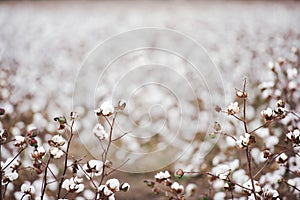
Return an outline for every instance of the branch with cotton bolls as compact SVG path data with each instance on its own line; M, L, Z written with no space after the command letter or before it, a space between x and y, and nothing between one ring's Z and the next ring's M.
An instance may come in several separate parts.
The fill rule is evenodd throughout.
M75 121L80 116L75 112L71 112L68 120L65 116L54 117L54 121L58 124L57 133L52 135L47 141L48 145L42 145L39 137L42 133L37 129L31 129L26 134L16 135L13 139L8 141L8 131L1 129L0 136L1 145L9 145L19 150L14 156L1 163L1 187L1 199L6 196L7 186L12 183L20 177L19 173L26 173L27 169L33 173L40 174L39 185L31 182L27 182L22 185L21 190L14 193L16 199L33 199L35 198L46 199L50 198L49 194L50 190L54 193L53 188L56 184L56 199L72 198L75 196L81 195L92 186L95 199L112 200L116 198L114 194L121 191L125 192L129 191L130 187L129 183L125 182L121 182L117 179L111 178L112 174L123 166L114 167L111 161L108 160L108 154L111 143L126 135L126 133L113 139L113 133L114 123L118 113L125 109L126 103L123 99L115 108L105 101L100 107L101 117L103 117L109 125L110 129L107 133L105 127L99 124L93 130L95 136L99 141L108 140L108 146L102 148L103 153L101 160L89 160L84 163L83 158L77 159L72 156L70 151L75 133ZM27 153L28 147L32 147L34 149L29 153L32 160L32 166L23 166L20 157ZM5 110L1 108L0 111L1 116L5 114ZM86 178L90 185L86 185ZM55 160L62 160L62 162L58 162Z

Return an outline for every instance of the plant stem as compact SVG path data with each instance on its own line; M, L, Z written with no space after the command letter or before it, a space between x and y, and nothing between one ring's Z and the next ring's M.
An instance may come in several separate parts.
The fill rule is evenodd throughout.
M252 191L256 200L258 200L258 196L257 198L255 188L254 182L254 179L253 179L251 163L252 161L250 151L251 151L247 145L246 152L247 159L248 165L249 174L251 181L252 187ZM246 96L242 99L244 100L243 105L243 121L245 133L248 133L248 129L246 119L246 108L247 100L247 96ZM243 88L243 94L245 94L246 90L246 78L244 79Z
M3 196L4 198L5 196L5 194L9 183L8 183L4 185ZM1 179L1 181L2 181L2 180Z
M249 148L247 146L246 151L247 158L249 173L250 177L252 186L252 191L256 200L258 200L258 197L257 199L255 188L254 181L252 173L251 162L251 156Z
M245 132L248 133L248 131L246 119L246 111L247 97L242 98L244 99L243 108L243 121ZM243 94L245 94L246 90L246 79L244 79L243 90Z
M0 200L2 200L3 196L2 198L2 163L0 166ZM0 144L0 161L2 161L2 139L1 137Z
M24 150L26 149L24 148L22 148L14 157L5 167L4 166L2 170L4 170L17 158L23 151Z
M108 143L105 152L104 150L104 155L102 156L103 168L103 173L101 179L99 183L99 187L101 185L103 181L105 176L106 176L105 173L105 167L106 169L105 163L107 159L109 149L111 144L113 140L112 141L113 130L114 124L117 116L117 112L116 112L113 118L111 124L107 118L106 116L105 118L106 120L110 126L110 130Z
M62 183L63 183L67 168L67 164L69 152L69 147L70 149L71 142L73 135L73 126L75 121L73 119L70 126L70 134L71 134L68 141L67 145L66 154L64 162L64 168L63 173L61 179L59 183L58 190L57 198L59 199L60 198L61 190Z
M41 200L43 200L44 195L46 190L47 182L47 174L48 168L51 158L51 156L50 156L45 167L45 171L43 179L42 187L41 196Z

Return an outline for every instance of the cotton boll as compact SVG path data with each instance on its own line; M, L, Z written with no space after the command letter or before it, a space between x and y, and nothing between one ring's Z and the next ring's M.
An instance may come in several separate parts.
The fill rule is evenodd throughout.
M55 192L56 190L57 192L58 184L57 182L54 182L48 185L47 186L48 189Z
M218 192L214 195L214 199L221 199L219 200L224 199L225 199L226 195L224 192Z
M95 196L94 192L90 190L85 190L83 193L84 198L87 199L93 199Z
M279 140L277 136L269 136L265 141L266 148L270 149L272 152L274 149L274 147L277 143L278 145Z
M235 171L232 173L232 179L238 183L242 184L242 183L246 182L249 178L246 173L244 169L240 169Z
M269 130L266 128L262 128L256 132L259 137L266 138L269 136Z
M266 161L266 157L265 159L263 153L260 149L256 148L253 148L251 152L252 157L256 159L254 160L256 163L260 163Z
M213 182L213 188L217 190L219 190L223 188L225 183L223 180L218 180L220 179L216 180Z
M230 169L233 171L239 168L240 164L239 165L239 160L238 159L234 159L233 161L227 163Z
M226 137L226 142L229 147L233 147L236 146L236 142L233 138L229 137Z

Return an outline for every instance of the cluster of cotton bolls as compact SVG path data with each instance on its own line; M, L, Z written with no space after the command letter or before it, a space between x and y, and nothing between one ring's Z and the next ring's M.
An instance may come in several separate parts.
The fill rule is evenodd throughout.
M287 8L278 4L259 7L254 6L256 15L252 15L252 9L246 10L241 14L238 6L227 6L223 9L218 5L205 9L207 7L186 5L180 8L182 12L172 12L175 7L167 11L159 4L155 4L158 12L153 13L151 6L136 10L134 6L124 10L112 4L109 10L101 6L90 11L84 11L74 4L74 11L58 12L55 16L44 7L40 9L29 5L25 8L17 4L1 6L0 23L4 25L8 16L10 19L10 26L3 26L1 33L1 47L0 99L5 102L0 106L5 107L9 120L3 120L0 125L8 128L9 135L7 141L14 140L15 147L12 153L6 145L2 147L4 167L9 163L14 154L27 145L32 145L27 158L33 159L33 167L36 172L42 170L46 163L40 163L40 159L45 159L45 155L50 155L55 159L63 159L67 146L67 141L63 144L59 142L60 136L67 139L66 135L60 132L64 130L64 123L60 124L61 129L56 137L47 133L56 133L56 127L50 121L55 112L64 113L71 109L69 101L72 91L73 84L74 66L79 66L84 54L95 45L95 41L102 40L114 34L147 24L163 27L172 27L194 37L198 41L202 42L216 63L221 66L222 75L233 81L224 87L231 89L245 72L253 79L249 82L255 82L258 76L256 71L265 72L260 67L262 63L260 54L266 57L279 54L286 51L286 47L292 43L299 45L299 37L297 24L299 13L296 8ZM238 146L241 151L254 142L251 136L255 134L256 144L264 141L266 150L253 146L251 153L256 159L257 164L265 163L269 155L275 156L279 142L285 139L289 145L299 145L299 138L297 130L299 126L293 116L289 114L279 122L288 127L284 132L287 138L282 139L282 130L272 126L272 131L264 127L257 133L251 135L245 131L239 132L232 128L237 141L228 136L219 147L223 152L214 157L213 161L214 165L226 162L229 158L225 150ZM271 104L263 108L263 120L253 120L253 108L248 109L248 114L250 126L255 127L266 119L277 119L276 108L272 109L278 99L273 100L274 95L283 99L287 103L285 109L291 113L299 110L298 99L300 93L296 90L300 80L292 77L298 76L298 68L293 67L287 59L281 58L276 62L270 63L271 73L279 74L280 79L287 78L288 82L279 89L276 80L265 80L265 75L261 85L262 95L256 95L260 98L268 98ZM203 169L207 168L203 163L203 159L199 159L199 155L210 150L213 142L207 141L201 141L201 149L198 143L193 143L176 165L191 171L197 169L200 164ZM167 133L176 130L176 125L180 118L177 114L176 102L167 100L168 94L157 94L150 91L152 98L165 99L169 117L168 122L172 128L166 130ZM189 140L196 132L190 130L190 125L197 121L194 116L189 116L194 107L189 99L185 104L187 114L185 118L189 119L185 125L179 143L184 144L184 140ZM148 143L134 138L124 137L122 148L128 147L130 151L137 151ZM99 121L92 132L103 143L109 139L109 133L103 123ZM284 152L274 159L282 164L288 156L289 169L294 166L294 172L298 166L296 156L288 152ZM206 111L200 111L199 116L201 131L206 130L210 114ZM73 176L66 179L65 188L79 188L81 178ZM240 102L234 102L225 110L232 115L239 114L242 109ZM145 115L138 109L134 109L134 119L143 123L148 120L141 120ZM36 127L43 133L36 137L31 137L23 134L28 132ZM159 147L163 147L169 139L169 134L160 138ZM15 170L11 171L14 167L6 167L13 181L16 176ZM291 185L298 186L297 178L292 178L286 181ZM34 193L32 189L24 186L22 191L27 195ZM81 126L91 127L93 122L88 118ZM99 161L94 170L100 174L100 162L105 165L105 161ZM156 121L155 126L162 121L161 116L153 116ZM57 175L58 170L55 166L50 164L53 173ZM33 181L34 189L43 180ZM181 148L185 145L173 143L175 148ZM110 90L105 89L102 98L106 97ZM283 170L277 170L274 176L283 174ZM64 6L57 6L57 11L64 11ZM141 106L148 105L144 101L137 101ZM19 14L11 17L11 10ZM117 154L118 158L122 159L127 156ZM32 163L22 160L23 164L28 165ZM294 55L298 54L297 49L293 48ZM209 24L219 24L219 26L206 26ZM78 31L78 24L81 24L81 31ZM1 131L1 137L5 135L5 131ZM54 183L48 186L51 191ZM195 27L202 32L195 32ZM236 173L232 167L232 175ZM248 174L245 170L240 174ZM248 182L244 179L240 184ZM182 20L186 23L176 23ZM239 71L234 67L240 66ZM230 17L223 17L230 13ZM84 110L84 106L77 108ZM219 22L226 19L223 24ZM267 12L270 17L265 17ZM230 162L236 162L234 158ZM95 162L90 163L93 167ZM281 17L277 18L279 12ZM204 94L202 100L206 99ZM69 17L65 18L66 13Z
M54 199L54 197L59 199L72 198L76 195L78 199L89 199L93 198L105 200L115 200L115 193L120 191L127 192L131 186L127 182L122 183L116 178L109 178L117 169L108 158L109 147L112 142L114 123L116 117L116 113L124 110L126 103L121 100L116 108L107 102L104 102L95 112L99 118L105 118L110 125L110 129L109 134L104 131L103 125L94 131L95 136L99 141L108 140L108 145L101 144L102 160L89 160L85 162L81 158L77 159L71 155L70 148L73 138L76 134L75 127L75 122L78 118L78 113L71 112L69 121L65 116L55 117L54 121L58 124L57 133L48 139L44 145L39 138L42 133L37 129L32 129L24 134L8 137L10 132L5 129L1 129L0 135L1 143L1 149L5 146L12 151L11 156L4 162L1 161L1 185L5 189L0 191L3 198L13 195L16 199ZM16 190L12 193L15 182L21 177L27 181L21 185L21 191ZM4 109L0 107L0 113L1 117L7 117ZM98 131L108 134L105 138ZM31 174L29 178L27 174Z
M297 86L299 79L298 71L300 63L299 60L299 52L297 48L293 48L291 58L279 58L275 64L272 63L270 68L274 76L274 81L270 84L262 83L259 87L262 93L257 94L253 99L260 99L260 105L250 101L249 96L255 94L255 92L249 94L246 90L252 82L244 80L243 89L235 89L235 101L227 106L224 110L218 106L214 109L220 113L226 113L232 120L233 129L228 129L228 126L222 127L220 123L215 122L214 130L211 135L214 140L218 134L223 145L218 145L218 152L212 157L212 168L204 164L200 165L200 171L187 167L184 169L192 174L207 174L214 192L206 195L206 197L217 199L223 199L227 198L236 199L268 199L299 198L300 185L299 138L299 123L300 117L298 113L299 109L298 105L300 93ZM151 186L156 192L155 182L148 181L147 184ZM248 111L252 109L258 110L248 116ZM164 177L162 172L155 177ZM271 95L264 95L267 93Z
M161 171L157 173L154 177L156 179L149 179L144 181L149 188L151 188L152 192L156 195L162 195L166 197L167 199L182 200L189 199L195 196L196 188L197 190L197 185L193 183L188 183L185 187L174 180L173 179L169 171L165 170L167 171ZM175 172L175 178L182 178L184 175L184 171L180 169Z
M146 17L154 13L146 6L139 9L130 8L122 11L112 4L110 13L99 4L96 9L84 10L85 6L75 5L74 11L67 11L69 17L65 18L65 12L59 12L55 15L51 14L43 5L41 9L30 5L25 9L18 5L12 6L6 5L1 8L0 24L5 24L7 16L11 18L10 27L2 29L0 50L3 69L1 65L1 98L10 100L4 105L9 113L20 113L33 112L33 116L24 116L31 119L11 126L16 135L30 125L34 125L39 128L44 127L49 133L54 131L53 126L47 123L56 109L64 113L70 110L70 103L67 99L71 99L73 86L73 80L84 55L100 41L104 41L109 36L138 27L145 26L145 24L163 27L170 27L188 34L204 45L215 62L220 66L224 76L236 81L242 72L253 73L257 70L249 70L248 66L258 66L262 63L259 55L263 54L269 56L270 52L276 55L281 52L283 48L293 42L297 43L297 29L294 25L297 21L298 11L275 5L253 7L257 15L253 16L250 8L241 14L237 8L242 5L230 6L223 10L223 6L217 4L209 9L204 6L195 6L191 5L181 6L182 12L178 13L163 9L160 5L152 4L158 11L154 17ZM139 143L144 142L131 138L122 141L125 147L129 145L132 151L144 147ZM170 125L176 124L179 118L176 114L176 103L173 107L172 103L165 108L170 110ZM272 16L273 10L282 13L281 18L274 23L272 18L264 18L266 11ZM182 135L183 139L190 139L194 133L186 134L189 130L185 128ZM91 120L87 119L82 123L82 127L91 127ZM227 72L233 70L238 71L232 67L237 65L241 66L238 72L232 74ZM135 108L136 119L144 116ZM106 97L110 90L106 89L100 92ZM10 16L10 10L14 10L19 16ZM174 19L180 20L184 19L186 23L174 23ZM138 56L133 59L140 65L146 63L136 61L141 59ZM57 11L63 11L66 7L59 5ZM207 24L216 24L220 26L207 28ZM201 125L206 124L205 117L201 117ZM166 99L165 95L150 95ZM229 19L225 16L230 12L233 16ZM160 60L166 59L164 55L160 53ZM169 66L173 66L173 61L167 62ZM81 24L81 31L78 31L78 24ZM187 103L187 108L192 108L191 104ZM201 116L208 115L204 110ZM194 30L195 25L201 33ZM228 26L232 28L223 33ZM158 119L156 125L164 120ZM166 131L175 131L176 127ZM105 13L105 20L100 13ZM107 24L114 24L117 26L107 26ZM163 146L166 141L162 141L160 145ZM190 122L195 123L191 116ZM238 20L243 18L243 24ZM260 16L264 20L257 20ZM121 18L124 23L119 24ZM219 22L226 19L226 23ZM160 140L167 140L162 136ZM199 14L199 9L203 11ZM233 85L229 84L229 89ZM146 105L142 101L141 105ZM204 144L203 147L210 146ZM73 19L77 24L73 23Z
M215 122L214 130L212 136L219 135L226 138L225 142L219 147L222 151L215 155L212 160L213 166L208 174L210 181L216 193L210 194L216 199L222 199L226 198L239 199L280 199L284 197L299 198L300 185L299 146L299 122L300 118L298 113L299 109L298 105L300 92L297 87L290 87L298 83L299 77L297 70L300 66L298 49L292 48L292 59L285 58L280 58L276 64L272 65L271 69L274 74L274 80L273 84L261 83L260 88L263 95L255 98L264 100L261 105L252 104L248 98L249 94L245 89L249 84L245 79L242 91L236 88L236 101L229 104L225 110L217 106L215 111L225 113L238 123L232 123L235 128L230 131L222 128L218 122ZM248 107L253 107L258 110L255 119L247 118ZM266 90L271 90L270 96L264 95ZM271 85L268 89L265 85ZM204 170L198 173L205 173Z

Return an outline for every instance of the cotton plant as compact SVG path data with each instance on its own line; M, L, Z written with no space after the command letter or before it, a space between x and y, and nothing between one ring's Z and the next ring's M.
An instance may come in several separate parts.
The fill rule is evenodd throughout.
M238 136L234 135L222 130L221 124L215 122L215 129L213 134L218 134L229 138L235 142L235 147L240 151L244 151L246 160L245 169L248 179L249 180L238 180L241 178L233 175L236 172L228 167L224 167L220 164L213 169L213 171L208 173L211 178L212 183L217 180L223 180L223 190L230 192L229 197L234 198L241 196L248 196L249 199L280 199L280 193L279 189L282 191L278 183L282 182L286 182L284 174L280 174L278 179L273 180L275 184L272 189L272 182L270 183L271 179L266 180L265 176L273 176L267 173L263 174L268 166L275 165L281 170L288 170L288 166L287 163L290 157L296 149L286 146L282 146L280 151L275 148L271 150L266 148L261 150L260 156L264 157L261 159L264 164L258 165L259 162L257 157L253 157L253 149L259 152L260 150L256 147L258 142L263 143L268 141L262 141L259 137L260 130L266 127L271 127L273 124L278 123L290 114L296 119L294 120L299 120L296 113L289 111L286 107L286 103L281 99L277 100L273 108L269 107L261 111L261 116L263 124L251 130L249 128L249 123L247 119L247 106L249 94L246 91L246 81L244 81L244 85L242 90L236 89L236 98L242 100L241 108L243 108L241 113L240 105L236 102L232 103L223 111L219 108L215 109L219 112L223 112L232 117L241 123L243 128L243 133ZM293 135L293 130L286 135L288 139L297 142L297 129ZM290 172L289 176L292 177L295 172ZM221 167L223 171L217 170ZM274 168L274 173L276 172L276 168ZM244 158L240 158L242 162ZM227 196L226 193L223 195Z
M152 190L153 194L157 195L161 195L171 200L182 200L189 199L195 196L195 192L197 188L197 185L193 183L190 183L185 186L179 183L179 182L175 180L184 176L184 171L180 169L176 171L173 177L171 175L169 171L168 170L162 171L159 172L155 174L154 179L149 179L144 181L148 187Z
M95 159L84 161L85 155L80 155L83 157L77 159L71 155L71 145L77 133L75 130L75 123L79 117L76 112L71 112L69 118L63 116L55 117L54 121L58 124L56 132L52 134L47 143L43 143L39 137L42 133L36 128L30 130L25 134L13 136L12 139L7 130L1 129L0 135L1 147L4 145L16 149L17 153L3 162L1 157L1 199L5 197L8 186L16 181L24 171L28 170L36 174L38 183L26 181L21 187L21 191L15 191L14 197L20 199L47 199L51 198L60 199L66 199L85 194L85 190L92 191L93 195L89 194L95 199L108 200L116 199L115 194L119 192L127 192L130 188L129 182L121 182L117 179L110 176L121 166L113 166L113 164L108 158L108 153L110 149L111 143L126 135L127 134L114 138L113 133L114 123L118 113L123 111L127 103L122 99L115 108L110 102L105 102L94 112L98 118L98 122L91 134L99 140L102 153L101 159L97 160ZM1 107L0 114L5 116L5 110ZM109 127L108 132L102 123L107 123ZM23 166L22 161L30 166ZM29 161L23 159L30 157Z
M182 176L189 173L203 175L208 175L208 181L211 186L209 194L203 192L197 199L245 199L245 198L258 200L265 199L280 199L287 196L294 198L300 198L299 178L300 174L299 149L299 122L300 118L296 111L300 109L298 104L300 99L300 91L298 90L300 58L298 49L293 48L293 59L281 58L275 63L270 63L269 67L275 76L274 81L264 82L259 85L262 95L258 97L254 96L264 105L256 105L250 101L249 96L256 93L248 93L247 88L247 82L245 78L242 89L235 89L235 100L223 109L217 105L215 111L226 114L230 119L232 126L235 126L232 133L223 128L220 123L215 121L214 130L210 137L213 139L220 135L226 138L226 143L221 147L225 151L215 155L212 161L213 165L211 168L205 163L200 166L200 170L187 170L179 169ZM161 172L155 176L155 180L146 180L147 185L152 188L154 193L158 193L164 191L160 186L162 182L165 185L172 185L169 180L169 174ZM249 118L248 111L250 106L258 111ZM166 197L172 199L172 195L166 195ZM185 198L183 194L181 198Z

